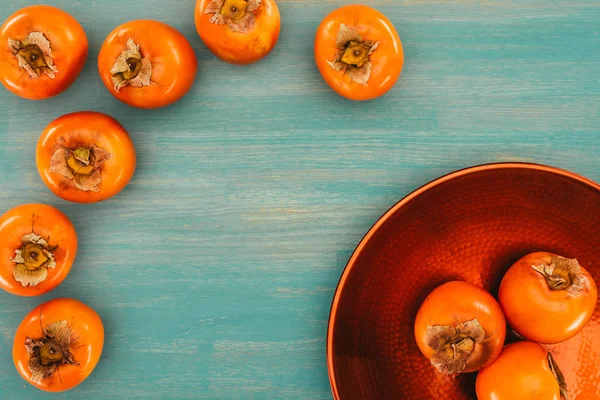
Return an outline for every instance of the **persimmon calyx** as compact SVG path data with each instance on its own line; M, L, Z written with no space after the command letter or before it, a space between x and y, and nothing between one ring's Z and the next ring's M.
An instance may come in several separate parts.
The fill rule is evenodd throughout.
M549 366L559 385L561 395L565 400L569 400L568 393L568 389L566 381L564 376L554 359L551 353L548 353L548 360Z
M51 158L49 172L57 173L70 180L75 187L80 190L97 192L100 190L99 186L102 181L102 167L105 162L110 159L111 153L104 149L94 145L86 146L82 146L72 149L66 147L64 138L61 137L59 148L56 150Z
M470 356L475 350L475 346L483 341L486 337L486 333L476 318L459 324L455 326L446 326L436 325L427 327L427 343L435 352L430 359L431 364L441 372L447 374L454 374L461 373L466 367Z
M341 71L348 76L354 81L360 84L366 84L370 78L372 67L370 56L378 49L380 41L364 40L357 30L355 30L342 23L336 40L336 45L337 51L333 61L327 60L328 65L337 71Z
M31 32L22 40L8 39L9 48L19 63L19 67L27 71L30 77L34 79L38 79L44 74L53 79L58 72L58 68L54 65L50 41L45 36L42 32Z
M32 232L32 233L22 236L21 241L22 245L19 249L15 250L15 255L11 260L15 265L13 269L13 277L24 287L30 286L32 287L36 286L47 278L48 273L47 268L55 268L56 264L53 252L55 249L50 248L48 241Z
M31 377L34 382L39 383L44 379L50 378L58 369L61 365L68 364L72 364L77 365L70 351L73 343L70 329L67 322L63 320L52 323L43 329L42 338L36 339L26 338L25 345L29 354L28 368L32 375Z
M550 264L544 263L530 266L543 276L550 290L555 291L564 290L573 295L582 292L587 292L589 283L584 274L582 274L580 265L576 259L570 259L559 256L552 256Z
M119 55L110 71L114 88L118 92L122 88L128 85L135 87L140 87L149 86L151 82L152 70L152 62L147 58L142 57L139 47L130 37L126 43L126 47Z
M261 0L213 0L205 9L204 14L213 14L210 20L211 23L221 25L227 25L232 31L244 34L248 33L255 27L256 19L254 12L261 6Z

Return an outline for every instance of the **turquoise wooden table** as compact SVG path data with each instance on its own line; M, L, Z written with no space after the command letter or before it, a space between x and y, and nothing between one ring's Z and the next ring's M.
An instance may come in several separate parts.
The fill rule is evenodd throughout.
M327 13L349 1L279 0L283 26L278 46L266 60L246 68L220 63L203 45L194 28L192 0L86 1L56 0L48 2L73 14L84 26L90 42L90 57L85 70L70 90L46 102L30 102L0 90L0 212L26 202L44 202L58 207L71 218L79 234L80 249L72 272L60 287L41 298L20 298L0 292L0 399L331 399L325 356L325 338L330 304L338 279L356 243L381 214L400 198L427 181L459 168L495 161L528 161L555 165L600 181L600 3L596 0L422 0L366 1L389 16L404 41L406 64L398 84L387 96L368 103L352 103L337 96L323 83L312 58L314 30ZM57 116L79 110L96 110L115 116L130 132L138 152L138 169L130 185L116 198L94 205L74 205L58 199L42 184L35 167L35 144L43 128ZM136 110L117 102L101 84L96 65L98 51L106 35L121 22L141 18L159 19L183 31L200 59L198 81L190 94L176 105L155 111ZM11 356L13 336L20 321L35 305L56 297L75 297L96 309L105 323L106 341L102 358L92 376L73 391L51 396L31 387L16 373ZM40 1L2 0L1 20L20 8Z

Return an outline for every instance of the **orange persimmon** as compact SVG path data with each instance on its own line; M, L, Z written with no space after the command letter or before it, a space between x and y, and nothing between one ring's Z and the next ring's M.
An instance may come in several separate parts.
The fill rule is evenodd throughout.
M395 85L401 73L404 62L403 47L399 36L393 25L383 13L364 5L348 5L335 10L324 19L317 30L314 50L317 67L327 84L339 94L351 100L369 100L383 95Z
M123 24L114 29L105 40L99 53L98 66L101 78L109 92L122 102L134 107L149 109L167 106L181 99L192 87L196 77L198 63L194 50L184 36L176 29L162 22L151 20L135 20Z
M118 121L108 115L96 112L75 112L58 118L50 123L43 132L37 144L36 157L38 171L45 184L58 196L69 201L81 203L91 203L105 200L119 193L128 183L134 174L136 163L136 155L134 146L127 132Z
M553 344L565 341L581 331L593 315L597 300L597 287L591 275L574 259L570 259L547 252L536 252L525 256L512 265L504 276L499 289L499 301L509 324L516 333L525 338L539 343Z
M195 11L195 22L198 33L205 44L216 56L225 61L233 64L244 65L258 61L271 52L278 41L280 30L280 14L275 0L197 0Z
M78 241L75 229L68 217L56 208L42 204L25 204L14 208L8 211L0 217L0 287L10 293L21 296L35 296L44 294L61 284L70 271L77 253Z
M26 99L37 100L49 98L59 94L71 86L84 67L88 53L88 42L85 32L76 19L66 12L58 8L44 5L36 5L23 8L10 16L0 28L0 81L11 92Z
M476 391L478 400L560 400L562 395L567 399L567 386L563 375L550 353L539 344L528 341L523 341L510 344L504 347L498 358L490 365L479 371L476 382Z
M31 311L20 324L15 335L13 346L13 360L16 368L22 377L32 385L42 390L50 392L60 392L68 390L83 382L92 372L100 359L104 342L104 329L101 319L93 309L81 302L73 299L59 298L40 305Z
M500 307L494 298L486 291L472 284L461 281L450 281L436 288L425 299L417 313L414 328L417 345L424 356L442 373L451 374L471 372L476 371L494 361L500 353L505 340L506 330L506 323Z

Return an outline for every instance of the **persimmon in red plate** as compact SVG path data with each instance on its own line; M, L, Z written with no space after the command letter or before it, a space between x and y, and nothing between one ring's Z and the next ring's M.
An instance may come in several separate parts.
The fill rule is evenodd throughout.
M363 5L347 5L332 11L321 23L317 30L314 48L315 62L325 82L340 95L352 100L369 100L382 96L395 85L401 73L404 62L404 53L400 38L394 26L385 15L373 8Z
M478 372L476 383L477 400L561 400L561 396L568 400L568 388L560 367L549 352L539 344L529 341L523 341L510 344L505 347L495 362Z
M188 93L195 82L198 64L195 52L183 34L174 28L160 21L148 20L135 20L124 23L113 30L104 41L98 57L98 67L101 78L106 87L113 96L130 106L147 109L159 108L175 103Z
M414 326L419 308L435 288L449 281L465 281L496 296L503 277L510 266L526 255L538 251L545 251L576 259L597 283L600 278L600 226L597 217L600 213L600 185L576 174L548 166L516 163L502 163L475 167L451 173L425 185L407 196L385 213L369 231L357 247L344 270L333 300L328 330L327 351L329 374L334 398L343 400L402 399L476 400L474 372L450 375L439 372L421 352L415 340ZM590 320L581 331L568 341L548 347L564 374L571 400L594 399L600 385L600 310L597 306ZM517 338L507 335L507 344Z
M60 94L72 85L83 69L88 55L88 41L84 29L73 16L58 8L45 5L33 5L21 9L9 16L0 29L0 81L11 92L26 99L37 100L49 98Z
M50 123L43 132L38 141L36 153L37 168L44 183L58 196L66 200L79 203L92 203L108 199L120 192L129 182L135 172L136 162L135 148L125 128L113 118L101 112L73 112L60 117Z
M273 49L278 41L280 30L280 14L275 0L196 0L195 22L198 33L202 40L212 53L224 61L239 65L244 65L256 62L268 55Z
M580 265L577 259L571 259L547 252L536 252L525 256L511 267L503 278L499 290L498 298L509 324L516 333L532 341L547 344L559 343L568 340L584 328L594 313L597 301L597 288L594 280L586 269Z
M77 253L78 241L75 229L68 217L59 210L51 206L43 204L24 204L7 211L0 218L0 287L10 293L21 296L37 296L47 293L61 284L69 273Z
M16 331L13 344L13 361L18 372L28 383L42 390L50 392L61 392L71 389L87 379L95 368L101 356L104 343L104 328L100 317L92 308L75 299L59 298L42 304L33 309L23 320Z
M415 337L417 345L423 354L440 372L448 374L466 373L476 371L492 363L498 356L503 347L506 334L506 322L500 306L491 294L480 288L467 282L457 281L450 281L438 287L431 292L420 307L415 320Z

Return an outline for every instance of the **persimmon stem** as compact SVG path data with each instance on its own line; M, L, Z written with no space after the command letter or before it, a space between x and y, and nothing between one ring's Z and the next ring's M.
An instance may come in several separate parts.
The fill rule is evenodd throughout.
M40 361L43 366L47 366L57 362L59 364L64 362L65 358L63 351L59 343L52 339L48 339L44 340L43 339L39 341L43 343L42 344L39 350L40 354Z
M48 268L54 268L56 265L53 254L54 249L50 248L48 241L32 232L21 237L22 246L15 250L15 256L10 260L14 263L13 272L13 277L24 286L35 286L43 281L47 278Z
M476 345L485 339L486 334L482 327L477 319L473 319L459 324L455 326L428 326L427 331L427 344L436 352L431 356L430 361L440 372L448 374L454 374L462 372L467 366L468 359L474 351Z
M221 14L235 20L239 20L246 16L246 12L247 4L248 4L247 0L225 0L225 1L220 11Z
M564 376L559 367L555 361L551 353L548 351L548 362L551 370L556 379L559 386L561 395L565 400L569 400L568 394L568 390L566 381Z
M152 64L149 58L143 56L139 45L134 42L130 37L125 46L116 60L110 71L114 87L117 92L122 88L126 86L141 87L150 85L150 81L152 74Z
M22 249L23 264L27 267L28 270L36 270L42 266L49 258L44 254L44 250L39 244L31 243L27 243Z
M32 69L37 70L43 67L47 67L42 50L37 46L39 45L31 44L24 47L18 51L18 54L22 56Z
M19 67L27 71L30 77L34 79L38 79L44 74L53 80L58 70L53 62L51 45L49 41L42 32L30 32L26 37L17 39L10 38L8 41L9 48L19 63Z
M367 62L369 61L369 52L370 48L363 44L352 41L348 43L346 48L342 56L341 61L349 65L360 68Z
M365 40L357 30L342 23L336 39L336 47L338 51L332 61L327 60L327 64L335 70L349 76L354 81L361 84L366 84L370 78L372 67L370 56L379 48L380 41Z
M586 290L586 281L585 277L581 272L581 267L576 259L570 259L559 256L552 256L549 264L544 263L530 266L543 276L550 290L555 291L564 290L572 294L576 294Z
M29 355L28 366L32 378L35 382L39 382L52 376L59 371L60 366L66 364L72 364L77 365L71 353L71 345L72 341L71 334L67 321L58 321L49 325L42 329L42 337L38 339L26 338L25 345Z
M256 23L255 11L261 6L261 0L212 0L204 10L204 14L211 14L210 22L214 24L226 25L234 32L245 34L249 33L255 27Z

